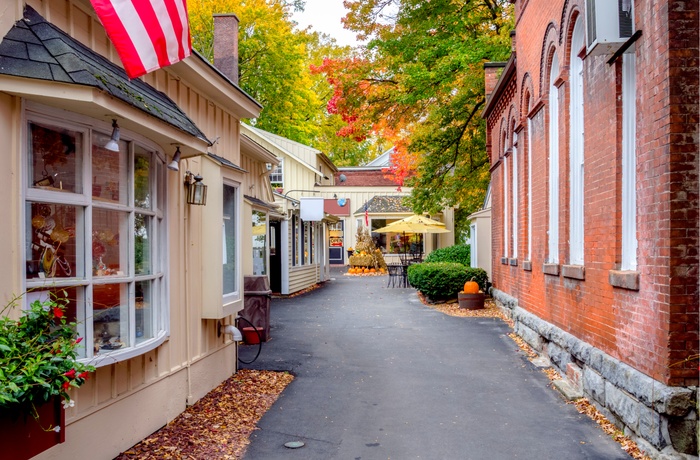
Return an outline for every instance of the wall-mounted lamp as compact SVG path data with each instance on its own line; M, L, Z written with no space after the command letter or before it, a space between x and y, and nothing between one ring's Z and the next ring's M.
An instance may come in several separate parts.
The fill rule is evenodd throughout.
M199 175L195 175L189 171L186 171L185 176L185 184L187 188L187 203L195 205L206 205L207 191L207 186L202 183L203 178Z
M120 130L116 119L113 119L112 125L113 129L110 140L105 144L104 149L115 152L119 152L120 148L119 147L120 134Z
M345 174L340 174L339 177L340 182L342 183L346 182L347 178Z
M181 156L180 148L178 145L174 154L172 161L167 165L168 169L175 171L179 171L179 163Z
M271 171L272 169L272 163L266 163L265 166L267 171Z

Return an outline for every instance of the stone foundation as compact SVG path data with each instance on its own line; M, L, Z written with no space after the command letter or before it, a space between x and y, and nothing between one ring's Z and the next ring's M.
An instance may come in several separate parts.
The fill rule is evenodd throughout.
M545 355L559 371L573 381L569 382L573 387L578 387L589 400L612 422L638 444L640 448L653 458L666 460L677 459L689 460L698 458L698 387L670 387L653 379L548 322L519 307L517 299L492 287L491 294L497 304L514 322L515 332L540 354Z

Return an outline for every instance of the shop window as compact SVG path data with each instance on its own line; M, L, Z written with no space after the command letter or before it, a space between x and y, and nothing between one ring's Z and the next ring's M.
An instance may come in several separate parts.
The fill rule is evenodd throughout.
M267 217L266 213L254 210L252 213L252 230L253 270L253 275L267 275Z
M165 282L165 261L157 256L166 252L159 246L165 243L164 205L164 157L141 141L132 140L123 130L118 153L103 149L110 137L92 127L90 121L75 117L80 124L27 112L27 149L28 178L25 193L25 282L28 302L45 298L51 293L68 298L68 317L78 323L78 333L89 345L80 354L98 364L128 358L149 350L160 344L167 334Z
M236 258L236 187L224 183L223 190L223 283L223 297L225 303L237 293L238 289L237 283Z

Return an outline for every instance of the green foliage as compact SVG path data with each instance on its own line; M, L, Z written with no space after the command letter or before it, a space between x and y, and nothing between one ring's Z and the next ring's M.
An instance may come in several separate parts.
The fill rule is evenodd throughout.
M70 402L69 389L83 384L95 367L77 361L77 348L82 338L77 338L76 323L67 321L65 317L66 301L53 296L44 301L35 301L20 319L13 319L7 316L10 310L17 307L18 298L13 299L1 312L0 325L0 409L20 409L35 414L35 406L49 401L55 396L62 397L65 406Z
M432 300L439 300L456 298L458 292L462 290L467 275L465 266L459 263L442 262L428 263L426 262L409 266L408 271L408 280L411 285Z
M415 264L408 267L408 280L411 285L432 300L440 300L456 298L458 293L462 291L465 282L472 280L478 283L481 290L486 293L488 277L484 269L478 268L471 268L459 263L449 262L423 262L425 263Z
M451 262L460 263L466 266L470 266L470 245L455 245L450 247L440 248L435 250L426 256L425 262Z

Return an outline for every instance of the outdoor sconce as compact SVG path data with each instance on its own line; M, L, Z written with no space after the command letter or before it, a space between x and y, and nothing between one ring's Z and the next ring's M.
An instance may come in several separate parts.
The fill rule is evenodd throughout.
M272 164L270 163L265 163L265 166L267 171L271 171L272 169Z
M173 171L179 171L179 162L181 158L180 146L177 146L172 161L168 164L167 168Z
M188 170L185 174L185 184L187 188L187 203L194 205L206 205L207 190L207 186L202 183L203 178L199 175L195 175Z
M105 144L104 149L115 152L119 152L119 148L120 130L116 119L113 119L112 125L113 129L110 140Z

